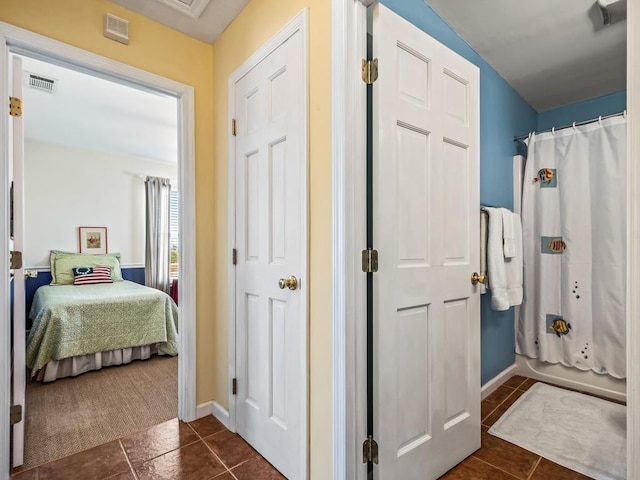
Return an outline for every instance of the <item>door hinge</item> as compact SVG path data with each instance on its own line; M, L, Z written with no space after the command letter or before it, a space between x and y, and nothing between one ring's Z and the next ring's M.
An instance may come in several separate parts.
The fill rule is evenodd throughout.
M374 273L378 271L378 251L374 249L368 249L362 251L362 268L363 272L368 273Z
M22 406L20 405L11 405L10 410L10 424L13 425L18 423L22 421Z
M233 265L237 265L237 254L238 252L236 248L233 248L232 251L232 263Z
M10 105L9 112L11 116L21 117L22 115L22 100L18 98L14 97L10 97Z
M372 462L377 465L378 463L378 446L377 442L373 438L373 436L369 435L363 444L363 463L367 463Z
M18 251L11 251L10 254L10 269L15 270L17 269L21 269L23 264L22 259L22 252Z
M232 380L232 394L235 395L237 394L237 380L238 379L234 378Z
M237 121L235 118L231 120L231 125L232 135L235 136L237 135Z
M378 58L372 60L368 60L362 59L362 79L364 83L369 84L373 84L377 80L378 76Z

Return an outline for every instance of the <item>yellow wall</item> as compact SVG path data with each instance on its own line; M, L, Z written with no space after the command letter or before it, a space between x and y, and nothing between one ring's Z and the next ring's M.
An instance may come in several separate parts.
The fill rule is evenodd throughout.
M245 60L305 7L309 8L310 30L309 40L310 146L309 176L310 278L310 404L311 480L331 479L331 266L331 180L330 41L330 0L252 0L239 16L227 29L213 46L214 84L214 151L215 231L227 231L227 186L228 78ZM226 264L230 247L224 241L216 245L214 270L216 335L214 347L216 368L215 373L214 399L222 405L228 405L227 367L227 277Z
M212 399L214 390L211 369L214 358L209 341L216 336L213 319L214 301L211 295L213 281L209 273L211 265L215 264L214 251L210 248L211 238L217 238L226 243L226 230L215 232L213 221L214 215L213 176L213 141L211 133L213 128L212 57L212 46L145 18L106 0L0 0L0 20L95 53L192 86L195 92L196 214L197 294L197 334L199 342L197 353L197 403L203 403ZM130 45L123 45L104 37L102 31L103 16L106 11L129 20Z
M331 287L330 252L331 235L330 210L331 173L330 162L330 0L253 0L212 47L145 18L106 0L0 0L0 20L75 46L192 86L195 90L196 189L197 299L197 403L213 400L228 408L227 265L229 250L227 239L227 83L229 75L284 25L305 7L309 8L310 28L310 167L310 200L309 204L310 250L309 290L310 310L310 404L311 480L331 479L331 339L330 292ZM106 11L129 20L130 42L126 47L102 36L102 17Z

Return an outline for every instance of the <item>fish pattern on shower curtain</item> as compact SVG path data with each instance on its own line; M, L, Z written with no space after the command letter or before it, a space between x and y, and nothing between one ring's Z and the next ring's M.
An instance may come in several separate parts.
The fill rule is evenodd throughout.
M549 362L622 378L626 377L625 325L626 251L626 121L621 115L597 122L547 133L531 135L528 142L528 155L524 177L522 211L524 252L524 299L516 330L516 353Z

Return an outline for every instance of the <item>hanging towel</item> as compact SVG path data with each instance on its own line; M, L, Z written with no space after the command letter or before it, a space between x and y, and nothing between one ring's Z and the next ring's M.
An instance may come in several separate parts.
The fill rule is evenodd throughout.
M488 212L483 208L480 213L480 274L487 276L487 244ZM481 294L487 293L487 285L488 284L484 283L479 284Z
M489 216L488 227L487 250L487 266L489 281L489 287L491 291L491 305L494 310L503 311L509 309L510 305L507 290L507 279L503 246L503 225L501 209L496 208L484 207Z
M514 224L515 218L511 211L502 207L501 209L503 224L503 247L505 260L517 256L516 239L515 241Z
M511 217L509 222L513 228L513 242L514 256L510 258L505 258L505 266L507 282L507 287L508 299L510 306L521 305L523 297L523 252L522 229L521 219L518 214L505 210L503 213L503 226L505 216Z

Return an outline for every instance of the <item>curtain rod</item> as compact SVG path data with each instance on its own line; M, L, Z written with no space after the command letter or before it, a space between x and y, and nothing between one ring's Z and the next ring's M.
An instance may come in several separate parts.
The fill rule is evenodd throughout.
M624 111L604 116L602 116L588 120L565 125L559 127L555 127L538 132L533 132L537 134L544 133L571 127L574 127L591 123L616 116L623 115L626 117L627 112L625 109ZM529 137L530 133L520 135L518 136L514 136L514 141L521 141Z

